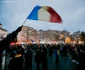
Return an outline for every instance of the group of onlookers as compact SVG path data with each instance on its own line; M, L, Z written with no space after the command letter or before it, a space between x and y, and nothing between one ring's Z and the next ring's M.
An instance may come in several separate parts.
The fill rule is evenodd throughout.
M55 56L55 63L57 63L58 65L59 61L59 56L61 55L64 60L66 57L66 56L70 56L69 57L72 61L72 62L76 64L76 70L82 70L82 67L84 70L85 60L85 45L83 44L74 44L76 45L72 44L56 44L58 45L54 44L49 45L51 44L38 44L40 45L36 44L28 44L30 45L25 45L24 49L22 46L23 45L11 46L10 49L10 61L8 67L9 70L22 70L23 68L27 70L32 70L33 66L32 61L33 63L33 58L34 56L34 60L36 64L36 70L41 70L41 66L42 64L42 69L44 70L48 70L48 57L47 59L48 55L50 57L52 57L54 53Z

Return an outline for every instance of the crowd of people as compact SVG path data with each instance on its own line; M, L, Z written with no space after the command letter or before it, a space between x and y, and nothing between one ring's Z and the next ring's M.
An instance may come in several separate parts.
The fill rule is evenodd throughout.
M84 52L85 48L85 46L83 43L82 45L76 44L75 45L69 44L56 44L58 45L54 44L49 45L51 44L38 44L40 45L36 44L27 44L26 46L25 44L23 48L22 45L16 45L10 46L9 52L10 54L10 61L8 67L9 70L22 70L24 66L24 69L28 70L32 70L33 64L32 65L33 59L32 61L33 57L33 55L35 60L34 61L36 64L36 70L41 70L42 67L42 70L48 70L48 57L47 59L48 55L50 57L52 57L54 53L55 57L55 63L58 64L59 64L59 55L61 55L64 60L68 55L69 57L76 66L76 70L82 70L82 67L84 70L85 59L84 61L85 55L84 57L85 53L85 50Z
M27 70L31 69L29 70L32 70L32 61L33 53L35 53L35 57L36 67L37 70L40 70L40 64L42 64L42 66L43 70L47 70L47 50L44 46L43 44L41 48L41 45L39 48L39 46L36 48L31 47L34 45L26 45L25 48L21 48L23 47L20 45L16 46L18 47L12 46L10 49L10 61L8 66L9 70L21 70L23 66L24 62L25 64L25 69Z
M16 29L16 30L11 33L7 35L7 37L0 41L0 68L1 70L2 57L2 52L8 48L9 48L10 43L15 40L15 39L17 36L17 35L21 30L23 26L21 26Z
M21 31L22 26L20 27L16 30L14 31L5 38L4 40L0 41L0 67L1 69L2 57L2 53L6 48L6 53L9 53L10 56L9 57L10 60L7 68L10 70L22 70L23 68L23 63L24 65L24 69L28 70L32 70L32 64L33 66L32 61L34 55L36 66L36 70L41 70L41 66L42 66L42 70L48 70L48 57L47 59L48 55L50 57L52 57L53 54L55 54L55 63L58 64L59 62L59 55L61 55L64 60L66 57L66 56L70 56L69 57L72 61L72 62L76 64L76 70L83 70L85 69L84 64L85 66L85 44L32 44L22 45L25 47L22 47L21 43L20 45L16 45L10 46L10 44L16 37L19 31Z

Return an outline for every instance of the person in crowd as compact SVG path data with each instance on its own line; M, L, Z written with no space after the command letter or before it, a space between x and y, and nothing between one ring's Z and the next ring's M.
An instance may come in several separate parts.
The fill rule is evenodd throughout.
M41 60L41 51L40 46L38 47L37 48L35 56L36 68L36 70L40 70L40 66Z
M59 57L58 53L58 49L57 46L54 52L55 54L55 63L59 63Z
M13 41L14 41L14 40L19 32L21 31L22 27L21 25L20 27L19 27L14 31L11 33L4 39L0 41L0 68L1 68L2 56L1 56L3 51L8 48L10 43Z
M64 45L63 50L63 57L66 57L67 55L67 47L68 46Z
M60 53L63 57L63 49L64 45L62 44L60 44Z
M16 48L20 50L21 51L21 55L24 57L25 50L22 46L21 44L18 44Z
M16 52L14 50L12 51L11 51L10 55L10 59L13 59L15 56Z
M78 64L77 65L76 70L85 70L85 66L84 68L85 62L85 48L84 50L85 46L81 45L80 51L78 53L77 60L76 60Z
M42 68L43 70L47 70L47 50L45 46L43 45L42 44L41 53L41 60Z
M30 48L27 48L27 50L25 54L25 60L26 66L26 70L32 70L32 56L33 54Z
M21 51L19 50L17 50L15 57L10 60L8 67L9 70L22 70L23 60L23 56L22 58Z
M53 53L53 48L51 44L49 47L49 56L51 57Z

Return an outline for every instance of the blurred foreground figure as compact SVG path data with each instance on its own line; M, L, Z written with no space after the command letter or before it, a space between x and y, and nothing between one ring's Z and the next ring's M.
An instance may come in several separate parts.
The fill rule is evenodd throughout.
M33 54L30 48L28 48L25 54L25 60L26 66L26 70L32 70L32 56Z
M17 50L17 52L14 58L11 59L9 64L8 67L9 70L22 70L23 60L23 56L21 55L21 51Z
M1 41L0 42L0 69L1 67L1 59L2 61L1 55L4 50L8 48L9 44L13 41L14 41L14 40L16 37L19 31L20 32L22 28L22 26L19 27L14 31L7 36L6 38Z

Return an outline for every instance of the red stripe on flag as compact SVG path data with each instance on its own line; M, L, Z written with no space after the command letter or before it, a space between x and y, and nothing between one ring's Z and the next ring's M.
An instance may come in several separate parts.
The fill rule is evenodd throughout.
M51 14L50 18L50 22L56 22L61 23L62 21L61 17L57 14L59 13L57 13L50 7L48 7L47 11Z

